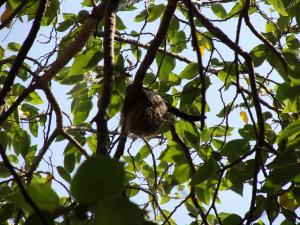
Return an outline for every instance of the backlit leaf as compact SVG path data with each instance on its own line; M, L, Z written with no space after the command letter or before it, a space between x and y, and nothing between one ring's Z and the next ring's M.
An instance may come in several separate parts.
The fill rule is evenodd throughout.
M241 111L240 114L241 118L245 124L248 124L248 120L247 113L245 111Z

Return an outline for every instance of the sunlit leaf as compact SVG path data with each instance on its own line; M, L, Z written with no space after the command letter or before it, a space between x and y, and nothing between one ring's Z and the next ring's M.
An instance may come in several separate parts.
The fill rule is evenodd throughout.
M241 111L240 114L241 118L245 124L248 124L248 117L246 112L245 111Z
M215 15L220 18L223 19L226 17L227 13L224 7L220 4L213 4L211 8Z
M268 0L267 2L273 6L275 10L283 16L288 16L288 13L287 13L281 0Z
M295 121L291 123L284 129L278 134L277 141L279 142L286 138L291 137L289 136L295 135L299 133L300 133L299 127L300 125L300 120L296 120L298 121Z

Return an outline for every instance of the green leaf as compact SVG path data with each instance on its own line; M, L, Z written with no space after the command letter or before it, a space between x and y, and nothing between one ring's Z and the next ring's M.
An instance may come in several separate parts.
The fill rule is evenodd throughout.
M271 225L277 217L279 213L280 209L280 207L277 201L273 198L267 198L266 201L266 207L267 205L266 209L267 215L270 222Z
M126 28L126 27L123 22L119 16L116 16L116 29L119 30L125 30Z
M60 2L57 0L51 0L48 5L45 13L42 19L42 23L41 21L42 26L49 26L57 16L57 14L59 10Z
M59 203L59 198L55 191L48 185L47 184L33 183L26 189L27 192L40 209L50 211L50 212L54 210L60 206ZM7 200L11 201L19 207L26 211L30 212L34 212L31 206L25 201L23 196L20 191L18 191L7 197Z
M199 167L196 172L193 176L191 182L192 185L196 185L201 183L205 181L214 176L216 172L216 168L214 162L211 160L209 160Z
M71 177L67 170L63 167L61 166L59 166L56 168L58 173L63 179L69 183L71 182Z
M186 160L185 156L183 152L180 148L180 147L176 145L171 145L173 146L168 146L167 149L162 152L159 158L159 159L165 161L163 162L167 162L179 164L186 164L187 161Z
M155 5L150 11L149 15L147 19L148 22L152 22L154 21L161 16L165 9L165 5L163 4L158 4L160 5Z
M299 128L300 124L300 120L296 120L298 121L295 121L291 123L284 129L280 132L279 133L277 138L277 142L281 142L284 139L289 138L289 137L300 133L300 129Z
M186 41L186 37L185 32L181 30L181 31L175 33L173 38L171 42L171 51L175 53L179 53L183 51L183 50L187 48Z
M87 137L87 143L91 151L94 153L96 152L97 143L97 139L95 134L90 135L92 136Z
M279 169L283 167L288 165L292 165L298 162L298 156L299 152L294 150L295 149L290 149L292 150L287 150L283 152L278 156L271 162L266 166L270 169Z
M7 147L8 141L8 137L7 132L3 131L0 131L0 143L3 149L6 149Z
M223 19L226 17L227 13L224 7L220 4L213 4L211 8L215 15L220 18Z
M11 176L11 175L10 171L9 171L4 163L0 161L0 178L5 178Z
M99 48L95 48L97 47L89 49L87 52L85 52L76 56L72 65L69 73L68 76L76 75L85 73L86 72L96 66L98 62L103 58L102 54L99 50Z
M78 125L84 122L88 117L91 109L92 109L93 105L92 101L91 100L88 96L81 96L81 98L77 98L73 107L72 112L74 116L73 121L74 125Z
M31 225L44 224L43 220L42 222L40 216L35 212L31 214L26 220L24 224L25 225ZM52 215L49 212L45 211L40 212L42 213L43 217L47 222L48 225L54 225L54 219Z
M20 50L21 46L19 43L11 42L10 42L7 47L8 49L12 51L17 52Z
M11 139L14 150L16 154L22 154L23 157L25 157L29 149L30 149L31 139L28 133L24 130L19 130L11 134Z
M143 225L144 217L144 213L140 208L139 210L138 206L128 201L127 199L119 197L120 198L116 198L104 201L99 204L96 209L95 221L94 224L97 225ZM117 215L116 217L116 213L117 211Z
M239 215L235 214L230 214L230 215L226 217L223 221L223 225L234 225L241 224L243 221L241 217Z
M16 209L14 205L9 203L8 203L1 205L0 212L0 223L2 224L10 218L11 218Z
M149 155L151 151L150 151L148 146L146 145L144 145L144 147L143 145L135 156L135 160L138 161L140 161L144 159Z
M123 168L122 164L115 160L111 159L107 157L99 156L95 156L85 161L81 166L80 166L73 179L71 183L71 192L74 197L81 203L89 205L97 205L99 202L116 197L121 195L123 188L124 175Z
M0 47L0 60L2 60L4 56L5 52L4 48L1 46Z
M277 168L271 171L271 172L267 178L267 179L263 187L262 186L262 190L268 192L272 192L280 189L289 182L290 182L295 178L300 175L300 165L297 161L296 163L282 166L281 168Z
M268 50L266 46L262 44L261 44L257 46L252 49L250 53L251 56L255 67L258 67L263 64L263 63L266 59L267 55L267 53L266 51Z
M200 94L199 84L198 82L199 80L197 78L188 83L183 87L182 95L180 99L180 109L183 110L191 109L191 105L196 102L197 96L198 98ZM198 102L196 103L200 104L200 102Z
M299 27L300 25L300 14L298 13L300 9L300 2L298 2L295 7L295 13L296 11L295 15L296 21Z
M141 11L136 17L135 15L134 22L143 22L146 18L148 14L148 10L149 12L153 6L150 5L146 11L146 9Z
M74 170L76 162L76 159L75 154L67 154L66 156L65 154L64 161L64 166L66 170L70 173Z
M160 79L160 81L166 82L168 81L168 77L169 73L171 73L175 67L176 64L174 59L168 56L164 56L160 53L156 55L156 62L158 67L160 67L159 73L158 75Z
M29 129L31 133L34 137L37 137L38 135L38 130L39 128L38 123L36 119L33 119L29 124Z
M288 13L287 13L281 0L267 0L268 3L272 5L277 12L283 16L288 16Z
M296 97L300 95L300 85L294 85L290 82L285 82L280 84L279 84L277 88L276 97L279 101L284 101L282 100L290 99Z
M121 107L123 102L123 97L118 93L120 92L114 92L111 98L110 106L109 111L109 118L111 118L116 115L116 113L120 112Z
M189 180L190 178L190 168L188 164L181 164L183 165L176 166L173 172L172 177L172 181L175 182L176 185L181 184Z
M180 22L176 19L174 18L173 17L169 26L168 33L168 37L170 38L171 42L172 40L176 34L180 26L179 23ZM172 45L171 48L173 47Z
M60 23L59 24L58 28L57 29L58 32L63 32L70 28L71 26L75 24L75 21L72 19L68 19L66 20L65 20Z
M226 143L222 149L220 150L220 154L227 157L229 161L233 161L235 160L242 155L246 153L250 150L250 146L249 141L248 141L244 139L236 139Z
M175 127L178 133L178 135L182 137L185 142L186 140L189 144L189 146L191 146L197 149L199 148L200 140L200 135L199 131L195 125L191 123L181 120L177 122L176 121Z
M193 78L197 75L199 71L199 67L197 63L191 63L187 65L184 69L179 75L181 78L186 79L191 79Z
M25 99L25 101L34 105L38 105L43 104L43 101L36 91L32 92L31 92L29 96Z
M242 138L243 137L244 139L251 140L255 140L256 138L255 130L253 125L248 124L247 123L244 127L239 129L238 131Z

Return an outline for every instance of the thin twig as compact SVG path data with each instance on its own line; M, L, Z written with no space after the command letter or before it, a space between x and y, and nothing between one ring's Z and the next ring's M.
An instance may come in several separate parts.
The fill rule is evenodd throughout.
M191 173L193 176L196 172L196 170L191 156L188 148L183 141L179 136L176 131L174 124L170 125L170 129L172 136L173 140L183 149L187 162L190 168ZM199 204L195 194L195 186L193 185L191 185L190 192L190 194L192 201L194 205L198 210L202 220L205 225L209 225L205 214L203 210Z
M162 42L165 38L166 34L172 18L176 9L177 4L178 0L168 0L168 3L164 12L164 14L161 20L161 22L155 37L152 41L148 51L147 52L136 74L133 84L133 86L140 87L142 87L143 81L147 71L150 66L155 58L158 50Z
M206 90L205 75L203 71L203 67L202 56L198 43L197 33L195 24L194 19L194 17L191 0L186 0L185 3L188 9L189 21L191 29L192 43L193 48L196 52L198 64L198 72L200 76L201 90L201 96L200 115L201 119L200 120L200 127L201 131L204 128L205 124L205 120L206 96Z

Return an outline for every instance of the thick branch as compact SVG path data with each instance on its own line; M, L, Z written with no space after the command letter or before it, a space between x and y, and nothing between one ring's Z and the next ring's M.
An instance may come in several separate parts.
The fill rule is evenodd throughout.
M258 178L258 174L260 170L260 160L261 146L256 146L254 147L256 152L255 157L255 162L253 174L252 190L252 194L250 206L248 217L248 219L246 225L250 225L253 219L252 220L253 216L256 202L257 192Z
M117 147L116 151L114 155L115 160L116 159L120 159L121 157L124 153L126 143L127 139L126 131L125 133L123 126L122 128L119 141Z
M103 78L104 76L103 87L99 104L99 111L96 118L97 128L97 151L96 149L97 154L104 155L108 153L109 143L109 136L107 124L108 120L108 114L112 93L114 78L114 42L116 19L116 15L114 11L117 7L119 1L107 0L106 8L105 12L104 21L104 36L103 41L104 61Z
M0 106L4 105L6 96L7 96L10 91L18 72L35 40L35 39L40 28L42 18L44 14L47 4L48 0L41 0L39 6L37 10L35 20L34 18L33 24L29 33L19 51L14 61L8 74L2 89L1 88L0 95Z
M35 211L42 222L43 224L47 225L49 224L46 219L43 215L40 209L32 199L28 193L26 191L18 175L15 171L9 160L6 155L5 150L1 144L0 145L0 153L4 163L7 168L13 176L24 199L32 208Z

